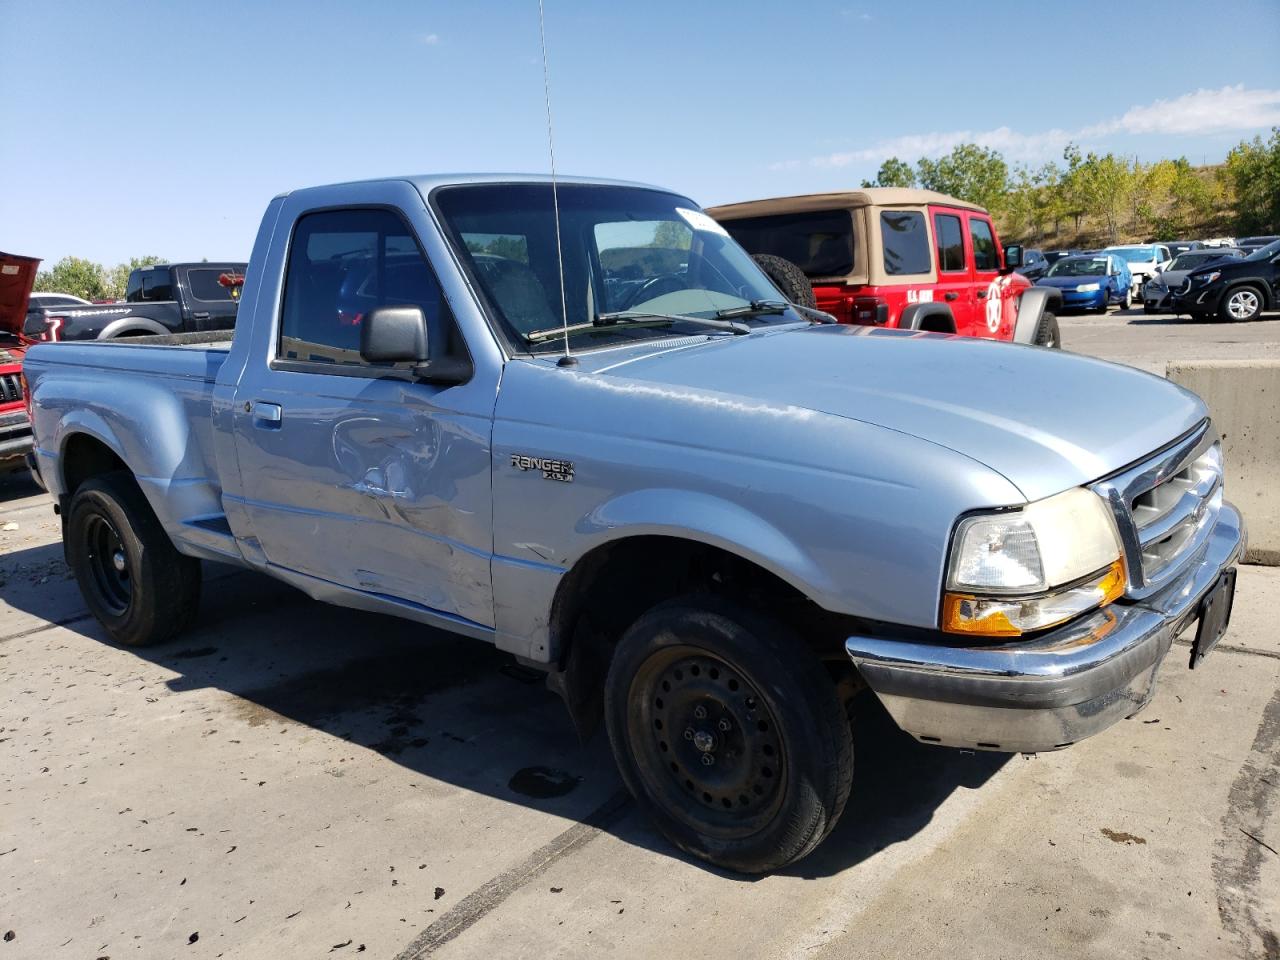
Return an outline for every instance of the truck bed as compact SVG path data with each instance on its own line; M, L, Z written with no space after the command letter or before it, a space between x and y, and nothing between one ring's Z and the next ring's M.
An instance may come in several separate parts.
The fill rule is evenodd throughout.
M68 470L76 455L63 438L76 434L71 443L92 444L94 437L110 449L121 451L126 463L144 465L136 478L160 520L173 539L230 559L235 557L234 544L225 529L212 420L214 384L230 347L230 331L127 338L113 341L87 341L41 344L28 351L24 367L33 403L33 421L44 425L40 442L58 449L37 451Z

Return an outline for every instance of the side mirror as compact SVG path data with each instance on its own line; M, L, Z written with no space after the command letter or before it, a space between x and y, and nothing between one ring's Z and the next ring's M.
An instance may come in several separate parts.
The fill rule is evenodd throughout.
M1007 270L1015 270L1023 265L1024 261L1023 257L1024 251L1022 245L1013 244L1005 246L1004 251L1005 266Z
M426 318L421 308L414 306L382 306L374 309L365 316L361 325L360 338L360 354L363 359L372 363L402 362L425 363L430 359Z
M1159 273L1163 272L1163 266L1159 265L1158 264L1155 268L1155 273Z

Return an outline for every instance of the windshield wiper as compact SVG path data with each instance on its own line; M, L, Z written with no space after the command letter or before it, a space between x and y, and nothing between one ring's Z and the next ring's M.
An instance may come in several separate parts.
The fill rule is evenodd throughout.
M658 313L643 311L614 311L600 314L592 321L533 331L524 335L527 341L535 343L570 334L622 325L655 325L676 322L684 322L731 332L737 335L751 333L750 328L743 324L720 319L705 318L688 315Z
M789 305L784 301L758 299L750 301L748 305L723 309L716 311L716 317L723 319L742 317L751 317L769 314L783 313Z

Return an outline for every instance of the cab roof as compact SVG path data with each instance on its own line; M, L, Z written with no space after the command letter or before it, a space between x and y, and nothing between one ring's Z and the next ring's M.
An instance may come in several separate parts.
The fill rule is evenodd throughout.
M425 196L436 187L477 184L521 183L550 184L553 179L547 174L513 173L440 173L399 176L377 177L363 180L321 185L325 187L344 186L359 183L373 183L397 181L411 183ZM603 178L556 175L555 182L559 185L580 185L625 186L659 191L684 196L679 192L651 184ZM276 197L283 198L296 191L285 191Z
M986 213L985 209L979 205L937 192L917 188L869 187L858 190L821 193L764 199L709 207L706 212L718 219L736 219L763 215L875 206L898 207L932 205L949 206Z

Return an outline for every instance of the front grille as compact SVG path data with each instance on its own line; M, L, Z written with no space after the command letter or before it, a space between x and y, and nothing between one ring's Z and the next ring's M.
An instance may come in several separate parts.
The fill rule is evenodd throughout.
M1095 489L1107 499L1113 509L1125 551L1129 575L1129 596L1148 596L1175 575L1183 561L1203 545L1218 516L1222 502L1222 467L1220 443L1214 431L1205 425L1166 450L1117 475L1095 484Z
M6 404L23 401L23 395L20 377L17 373L0 375L0 403Z

